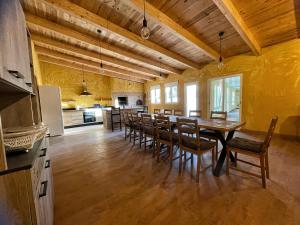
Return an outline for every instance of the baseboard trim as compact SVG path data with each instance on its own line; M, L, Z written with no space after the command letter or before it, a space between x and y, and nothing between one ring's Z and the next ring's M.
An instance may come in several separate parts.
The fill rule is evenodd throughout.
M72 128L81 127L87 126L98 125L103 124L103 122L96 122L92 123L88 123L75 125L67 126L64 127L64 129Z

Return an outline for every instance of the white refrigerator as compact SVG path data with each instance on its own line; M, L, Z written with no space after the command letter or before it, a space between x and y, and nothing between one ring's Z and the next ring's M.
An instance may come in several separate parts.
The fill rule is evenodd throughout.
M64 133L63 119L63 115L61 103L61 92L60 87L52 86L39 86L40 101L42 117L42 121L49 127L49 130L50 136L54 136L63 135Z

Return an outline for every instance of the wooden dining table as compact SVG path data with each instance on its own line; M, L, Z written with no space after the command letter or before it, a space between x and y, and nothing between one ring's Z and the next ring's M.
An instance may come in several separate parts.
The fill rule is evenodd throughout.
M232 139L236 130L240 128L246 124L245 122L240 122L223 120L213 119L204 119L196 117L191 118L196 119L198 122L199 131L204 128L204 129L208 129L214 131L215 135L220 141L222 145L222 150L213 173L215 176L219 176L226 158L226 146L228 141ZM179 118L187 118L183 116L178 116L170 115L169 117L171 122L175 127L176 123L176 119ZM234 154L230 154L231 162L235 162Z

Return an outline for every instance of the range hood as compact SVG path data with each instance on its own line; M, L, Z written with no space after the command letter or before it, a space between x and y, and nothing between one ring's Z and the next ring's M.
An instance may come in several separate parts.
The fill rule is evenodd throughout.
M80 95L81 96L91 96L92 95L89 91L88 93L87 86L85 80L83 80L82 86L83 90Z

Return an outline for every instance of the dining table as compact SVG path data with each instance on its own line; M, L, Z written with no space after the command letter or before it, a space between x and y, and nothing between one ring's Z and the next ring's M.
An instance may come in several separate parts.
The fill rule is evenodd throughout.
M199 131L201 130L199 129L208 129L213 131L214 133L214 137L215 137L220 141L222 145L222 149L217 162L216 167L215 167L213 172L214 176L220 176L222 168L226 158L226 148L227 142L233 138L235 131L239 129L247 123L245 122L231 121L215 119L203 119L198 117L194 117L190 118L189 116L190 119L196 119L198 123ZM169 117L171 122L175 127L176 125L177 118L186 118L188 117L180 116L170 115ZM233 154L231 153L230 152L230 157L232 162L235 162L235 158Z

